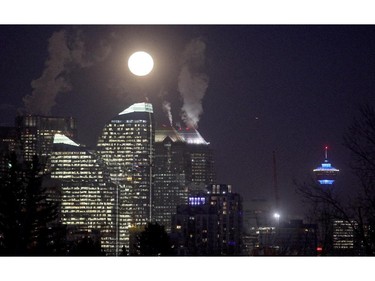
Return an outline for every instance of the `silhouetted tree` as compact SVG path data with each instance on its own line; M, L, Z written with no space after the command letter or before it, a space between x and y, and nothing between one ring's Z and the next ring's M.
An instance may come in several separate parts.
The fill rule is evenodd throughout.
M351 161L351 167L358 179L361 188L357 190L357 194L355 198L354 208L356 210L359 235L363 241L367 256L368 255L375 255L375 249L374 231L375 225L375 111L373 107L367 104L360 108L360 117L355 119L348 131L344 136L344 146L350 151L352 156ZM370 227L364 227L366 225Z
M137 236L138 242L138 246L140 256L168 256L172 255L171 246L169 238L163 226L153 222L149 222L143 231Z
M320 234L320 242L323 249L322 255L334 255L332 238L333 232L333 225L332 223L334 219L344 219L350 222L349 215L349 210L342 206L340 201L337 197L333 190L325 189L313 180L300 184L301 183L296 183L297 187L297 191L302 197L306 199L306 203L310 203L311 209L310 207L309 219L318 225Z
M349 223L352 230L355 236L363 247L365 255L375 255L375 243L373 230L375 227L375 112L373 107L366 105L360 108L360 114L359 118L355 118L353 123L349 126L348 130L345 134L343 144L351 153L352 157L351 162L351 167L358 179L358 187L353 190L349 198L346 203L338 197L334 190L322 188L316 181L302 184L297 183L297 192L314 204L313 207L317 219L322 219L326 224L327 232L330 236L328 222L332 222L332 219L341 219Z
M68 255L71 256L105 256L105 252L103 251L101 247L100 242L95 240L90 237L87 236L82 239L75 241L72 246L70 250Z
M42 168L37 157L34 157L31 164L18 162L16 153L11 153L9 158L8 169L1 180L0 191L0 255L7 255L21 256L28 255L64 255L64 248L61 244L65 237L63 228L56 222L57 214L57 206L52 202L47 199L46 191L42 186Z
M123 246L120 253L120 256L127 256L128 254L125 246Z

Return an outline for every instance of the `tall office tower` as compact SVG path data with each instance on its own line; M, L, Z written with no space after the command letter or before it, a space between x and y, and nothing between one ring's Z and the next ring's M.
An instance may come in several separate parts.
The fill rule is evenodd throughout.
M188 192L188 181L189 175L188 170L188 156L186 142L177 132L172 126L155 129L155 149L154 172L153 206L153 220L164 226L166 231L170 233L171 227L171 216L176 213L176 209L178 205L187 204Z
M210 204L218 207L219 229L219 250L221 255L240 255L242 246L243 221L242 198L238 193L232 193L232 185L218 184L213 184L208 186L208 192L210 195Z
M313 171L316 176L318 182L322 185L330 185L334 184L335 181L339 171L338 169L334 168L328 160L328 148L326 145L325 150L325 158L324 162L320 166L313 170Z
M10 154L12 151L16 151L17 147L17 132L15 127L0 127L0 177L6 172L9 158Z
M141 227L145 226L152 218L151 210L152 206L153 166L154 150L154 136L155 132L153 114L153 106L149 103L136 103L127 108L109 121L105 126L97 144L97 151L100 156L108 167L112 182L116 184L117 188L116 197L116 216L118 219L117 225L118 229L116 239L118 252L124 246L129 248L129 229Z
M32 157L36 154L39 158L40 163L45 164L45 171L49 171L49 157L51 153L53 142L54 134L63 134L72 139L75 139L77 134L76 129L76 123L74 118L70 117L57 117L49 116L27 115L25 116L20 116L16 117L16 125L19 135L21 149L23 153L23 157L25 161L32 161Z
M185 141L187 145L187 150L189 157L189 180L189 192L192 194L200 191L204 191L207 185L215 183L214 161L213 158L213 154L212 150L209 145L209 141L207 143L197 130L193 128L188 128L184 129L180 128L178 132Z
M335 219L332 223L333 227L332 239L333 249L333 255L342 255L346 256L353 255L360 255L361 251L361 244L358 240L355 231L358 226L357 222L353 220L349 222L349 221L339 219Z
M218 213L217 206L214 206L207 203L209 199L206 195L190 197L189 204L181 205L177 207L175 215L172 218L172 229L170 237L171 237L172 244L177 256L209 256L220 255L218 248L218 227Z
M51 178L59 182L61 193L61 223L66 226L69 234L67 238L71 241L82 235L96 238L99 232L102 249L108 254L114 254L114 237L115 223L113 220L114 198L114 189L109 180L109 176L106 172L104 163L92 152L86 149L65 136L57 133L54 137L51 159Z
M167 232L171 231L171 217L176 211L176 206L187 203L188 194L205 191L208 184L212 184L215 180L213 154L208 142L206 142L196 129L184 129L180 128L177 130L171 126L164 126L156 129L155 140L155 162L153 202L153 206L154 214L153 219L165 226Z
M175 240L176 248L180 252L184 252L188 255L242 255L242 233L243 229L242 199L240 195L236 193L232 193L231 185L219 185L213 184L208 186L206 193L197 194L188 198L188 205L182 205L178 207L176 215L173 216L172 225L172 236Z

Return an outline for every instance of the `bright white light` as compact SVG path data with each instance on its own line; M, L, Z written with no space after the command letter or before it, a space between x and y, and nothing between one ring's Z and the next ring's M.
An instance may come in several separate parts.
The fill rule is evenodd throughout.
M136 103L127 108L118 115L121 115L136 112L146 112L153 113L153 108L152 104L148 103Z
M279 219L280 218L280 214L279 213L275 213L274 216L274 218Z
M144 76L148 74L152 71L154 64L152 57L148 53L141 51L132 54L129 58L128 62L128 66L131 72L135 75L140 76Z
M74 146L78 146L80 145L76 143L66 136L62 134L55 134L54 136L53 143L56 144L65 144Z

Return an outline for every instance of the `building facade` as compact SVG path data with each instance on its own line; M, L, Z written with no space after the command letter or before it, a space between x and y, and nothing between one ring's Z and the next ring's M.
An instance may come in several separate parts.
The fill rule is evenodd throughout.
M193 194L197 192L205 191L206 186L212 184L216 182L214 167L214 163L213 152L210 146L210 143L206 141L196 129L192 128L179 128L178 132L184 140L186 144L187 155L188 159L188 183L189 193Z
M195 255L209 255L223 256L221 255L235 256L242 255L242 238L243 226L242 199L239 194L233 193L230 185L222 185L212 184L207 187L206 193L198 194L194 196L189 196L189 201L187 205L179 206L172 222L172 238L175 239L175 248L178 249L178 254Z
M189 160L187 150L186 142L173 127L163 127L157 129L155 135L155 150L154 173L153 206L153 220L164 226L167 232L171 232L171 221L172 215L176 213L176 209L178 205L187 204L188 194L188 181L191 177L189 174Z
M70 117L56 117L50 116L28 115L16 117L16 126L19 136L20 148L22 152L24 161L31 162L34 155L38 156L40 162L45 165L45 171L49 171L50 164L49 159L52 150L54 135L57 134L62 134L74 140L77 136L76 123L74 118Z
M16 151L17 147L18 147L17 136L17 132L15 127L0 127L0 176L2 176L7 171L7 167L9 164L9 157L11 152Z
M61 223L67 227L67 241L73 241L88 236L92 238L99 239L102 248L107 254L112 255L115 253L115 223L113 214L114 208L114 187L110 182L105 166L95 153L86 149L65 136L60 134L55 134L51 158L51 179L56 181L59 185L60 194L60 211Z
M364 251L364 247L359 238L359 234L355 232L358 230L358 223L354 220L349 221L341 219L334 219L332 222L332 237L333 255L340 256L352 256L363 255Z
M129 248L129 229L133 227L141 227L147 224L152 218L152 202L153 176L154 142L154 136L155 132L154 125L153 108L150 103L136 103L126 109L113 118L106 124L98 141L97 148L97 153L107 166L111 180L116 186L115 204L117 223L116 239L117 243L116 247L118 252L124 247Z
M161 126L156 130L155 137L154 185L153 198L153 219L165 227L167 232L171 232L171 221L172 215L176 213L176 209L178 205L188 204L188 195L206 191L206 185L212 184L215 180L213 153L209 145L196 129L184 129L180 128L176 129L171 126Z

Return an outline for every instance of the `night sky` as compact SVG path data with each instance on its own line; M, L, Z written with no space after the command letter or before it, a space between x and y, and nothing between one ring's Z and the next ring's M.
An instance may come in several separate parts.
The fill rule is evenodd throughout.
M78 124L78 142L94 147L105 123L133 103L148 100L153 103L157 124L168 124L168 118L161 105L166 101L170 103L174 121L183 124L180 114L184 101L179 90L179 78L184 65L189 64L194 73L208 78L206 88L202 93L201 103L203 111L199 116L198 130L214 150L218 183L232 184L234 191L240 193L244 199L261 198L273 200L273 150L276 154L278 182L282 211L287 216L301 216L305 210L295 191L293 180L304 181L312 178L312 170L324 160L324 146L329 145L328 156L334 166L341 170L336 186L346 197L357 185L349 167L350 153L342 146L343 135L363 104L375 104L375 26L347 25L169 25L162 26L138 25L0 25L0 122L2 126L12 126L17 112L31 111L35 113L76 117ZM127 59L131 52L144 49L153 56L156 64L152 72L148 77L134 77L127 68Z

